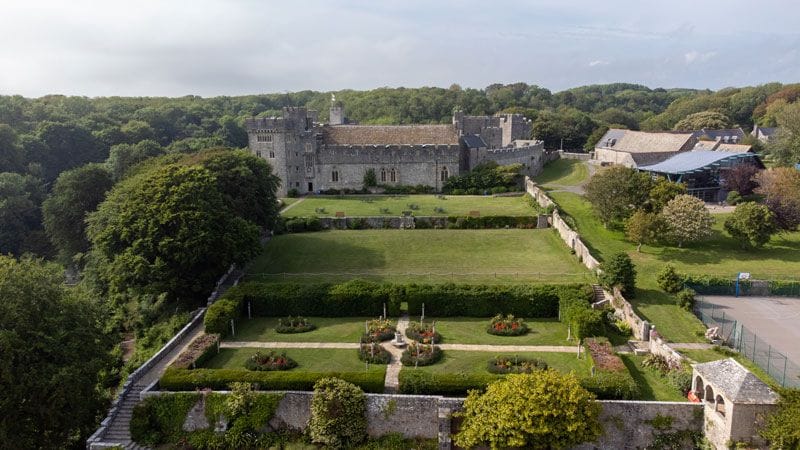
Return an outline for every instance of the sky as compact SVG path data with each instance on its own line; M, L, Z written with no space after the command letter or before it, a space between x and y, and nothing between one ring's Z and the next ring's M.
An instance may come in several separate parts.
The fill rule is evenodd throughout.
M630 82L654 87L718 88L778 82L800 82L800 3L796 0L646 0L628 1L606 0L481 1L431 0L369 1L177 0L0 0L0 95L35 97L50 94L97 96L128 96L237 95L309 90L370 89L380 87L460 86L482 88L494 83L526 82L556 91L587 84Z

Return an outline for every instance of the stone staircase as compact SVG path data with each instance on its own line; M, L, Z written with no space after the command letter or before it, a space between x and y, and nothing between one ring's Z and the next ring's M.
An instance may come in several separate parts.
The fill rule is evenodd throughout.
M139 402L139 395L145 387L144 385L134 385L126 394L122 400L118 403L116 416L107 429L104 441L110 444L117 444L127 449L146 449L147 447L140 446L132 441L129 427L134 406Z
M605 304L609 302L605 294L605 292L601 285L594 284L592 285L593 293L593 297L592 308L602 308Z

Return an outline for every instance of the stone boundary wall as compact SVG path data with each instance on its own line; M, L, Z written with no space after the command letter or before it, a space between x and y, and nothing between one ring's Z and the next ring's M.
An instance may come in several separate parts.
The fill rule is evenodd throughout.
M572 159L584 161L589 161L592 157L592 152L583 153L571 152L567 152L560 149L558 152L560 159Z
M188 323L160 349L154 355L128 376L112 403L106 417L101 422L99 428L86 440L87 448L92 448L92 444L99 444L103 442L106 431L116 417L119 411L120 404L136 383L168 354L184 343L185 338L193 332L196 327L202 325L206 308L200 308L192 317ZM207 303L209 305L216 301L220 294L219 288L235 270L235 265L231 265L229 269L218 281L214 290L209 297Z
M640 340L645 341L649 340L651 327L649 323L640 318L633 310L632 306L622 295L618 288L613 288L613 299L612 304L615 308L617 315L621 317L632 329L634 337Z
M657 431L650 422L657 417L672 417L671 431L686 430L702 433L703 421L703 405L698 403L679 402L623 401L598 401L602 408L600 418L604 433L596 443L583 444L575 448L580 450L601 449L637 449L652 446ZM418 437L439 440L441 448L451 448L450 439L453 412L462 410L464 398L451 398L438 396L379 394L367 394L367 431L370 436L376 437L391 433L399 433L408 438ZM269 425L275 429L285 429L304 430L310 418L310 408L313 392L286 391ZM161 391L146 391L143 396L171 395L176 393ZM227 393L227 391L214 391L218 393Z
M554 207L551 219L551 226L557 230L561 238L575 253L579 259L588 269L596 272L599 266L599 262L591 253L588 248L581 240L578 233L570 228L570 227L561 217L557 209L556 205L545 192L541 189L527 176L525 182L526 191L537 201L542 208Z
M651 353L664 357L671 366L676 367L680 367L684 358L681 354L668 345L660 336L655 329L651 328L649 335L649 348Z

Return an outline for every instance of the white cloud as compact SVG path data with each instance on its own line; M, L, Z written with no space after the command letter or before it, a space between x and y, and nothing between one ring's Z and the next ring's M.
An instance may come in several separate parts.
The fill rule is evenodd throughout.
M606 66L610 64L610 62L605 60L595 60L588 63L589 67L604 66Z
M696 62L700 63L705 62L716 56L717 52L713 51L701 53L693 49L692 51L685 53L684 57L686 64L692 64Z

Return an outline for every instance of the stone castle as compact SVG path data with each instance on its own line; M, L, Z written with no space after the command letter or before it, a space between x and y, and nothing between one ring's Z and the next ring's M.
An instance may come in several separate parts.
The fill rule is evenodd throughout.
M452 124L430 125L352 125L346 119L343 105L334 101L330 109L330 120L328 124L318 123L316 112L302 107L284 107L282 117L252 118L246 120L250 151L267 161L281 181L279 196L284 196L293 189L302 194L331 189L362 189L365 174L372 168L379 185L426 185L440 191L446 178L464 173L484 162L493 161L501 165L519 163L523 165L523 173L530 176L536 175L545 163L543 142L530 140L531 122L518 114L504 114L492 116L467 116L460 112L454 114Z

